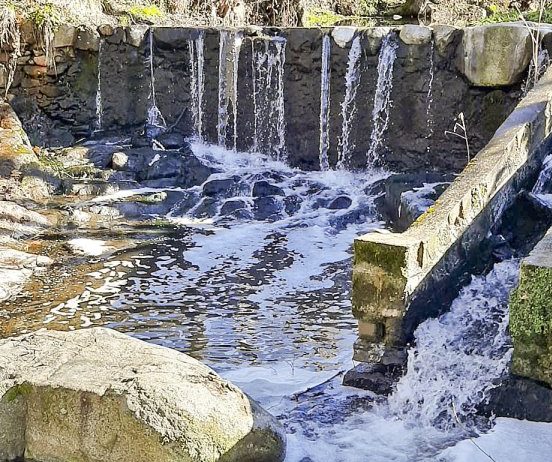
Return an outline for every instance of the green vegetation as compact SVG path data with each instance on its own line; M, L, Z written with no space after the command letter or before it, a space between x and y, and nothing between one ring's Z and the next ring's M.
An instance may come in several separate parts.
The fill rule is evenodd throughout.
M4 399L9 403L14 402L18 397L27 395L31 393L32 389L31 385L27 383L16 385L7 391L5 395L4 394Z
M519 286L512 295L510 302L510 332L514 338L537 335L548 335L552 333L552 270L547 268L543 268L528 266L522 268L520 283Z
M485 23L489 23L512 22L521 20L519 12L513 8L501 7L495 4L491 4L487 6L487 17L481 22ZM539 11L530 11L522 13L525 20L533 22L539 22L540 15ZM552 23L552 7L545 8L541 19L542 23Z
M47 27L55 29L64 22L63 14L60 8L51 2L50 2L36 6L27 16L37 28L42 28Z
M307 11L303 20L306 27L329 27L334 26L345 19L347 18L342 15L336 14L335 12L326 10L318 9Z
M135 5L130 8L129 11L130 16L140 22L155 22L155 21L163 18L164 14L157 5Z

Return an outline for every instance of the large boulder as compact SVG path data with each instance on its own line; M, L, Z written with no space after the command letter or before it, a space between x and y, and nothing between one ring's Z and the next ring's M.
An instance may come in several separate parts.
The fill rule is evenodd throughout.
M508 86L520 82L526 70L531 59L532 49L532 43L529 30L520 24L494 24L465 28L462 43L458 50L457 60L460 71L476 86L489 87Z
M281 461L284 454L284 435L275 420L235 386L221 378L208 367L182 353L142 342L103 327L73 332L42 331L28 335L0 341L0 460L12 460L23 457L34 460L83 462L96 461L140 462Z

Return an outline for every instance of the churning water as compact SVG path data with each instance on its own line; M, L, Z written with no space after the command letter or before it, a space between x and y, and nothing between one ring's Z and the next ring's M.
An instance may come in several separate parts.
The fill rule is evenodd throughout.
M490 387L507 369L511 347L506 333L508 293L517 281L518 263L513 261L497 264L489 276L475 277L454 302L451 311L440 318L423 323L416 332L416 345L409 353L408 371L390 399L378 399L369 393L341 386L342 373L353 366L350 358L356 330L350 304L350 245L356 235L382 225L375 219L374 184L387 174L379 172L357 174L345 171L304 172L268 158L195 144L193 153L216 171L202 186L165 191L179 197L167 218L186 225L178 235L163 236L139 248L118 253L98 263L84 278L80 290L58 304L38 299L28 310L32 327L77 328L104 324L146 340L177 349L202 360L249 393L280 419L288 432L288 462L478 460L482 452L470 453L473 445L461 442L489 429L489 422L475 418L477 406L486 399ZM513 431L509 421L500 421L496 431ZM96 200L107 203L121 194ZM471 453L473 459L460 459Z

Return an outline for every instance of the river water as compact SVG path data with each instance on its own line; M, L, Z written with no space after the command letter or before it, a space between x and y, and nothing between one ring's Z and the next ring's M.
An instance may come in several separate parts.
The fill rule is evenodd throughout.
M204 185L178 191L183 197L163 219L182 225L178 233L160 234L139 247L93 258L84 273L71 281L71 289L52 296L56 282L44 282L39 295L25 299L19 332L38 328L73 329L99 325L111 327L148 341L183 351L202 361L249 393L282 422L288 434L288 462L360 461L432 461L487 460L510 444L510 460L547 461L552 431L546 424L531 424L505 419L494 422L476 416L476 406L486 398L490 385L506 371L512 350L506 330L508 318L507 298L517 279L518 261L499 262L487 276L475 277L454 302L448 314L421 324L416 333L416 346L409 351L408 371L388 400L341 385L343 373L354 366L351 359L356 330L350 302L351 244L355 237L370 230L386 231L375 216L376 183L388 174L382 171L355 173L346 171L302 172L262 156L239 153L195 143L192 150L202 161L217 170ZM101 242L84 240L80 245L101 251ZM476 438L483 450L470 439L489 431L484 437ZM95 199L107 203L120 196ZM539 435L538 444L526 436Z

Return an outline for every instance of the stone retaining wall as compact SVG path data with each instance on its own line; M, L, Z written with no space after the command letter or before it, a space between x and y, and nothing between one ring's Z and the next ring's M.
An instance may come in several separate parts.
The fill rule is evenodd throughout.
M432 30L416 26L407 26L393 32L398 46L393 75L389 124L381 154L382 163L396 171L423 170L460 171L468 161L463 141L444 132L453 128L456 116L462 111L466 116L471 147L474 152L483 147L513 108L520 95L520 82L527 67L529 38L522 26L505 25L459 30L446 26L437 26ZM126 28L99 27L98 31L61 27L56 33L54 44L56 68L47 67L43 47L25 26L22 50L9 98L35 144L50 145L68 145L98 130L97 105L98 74L101 74L102 129L106 132L131 133L144 124L150 103L149 32L143 25ZM361 42L360 75L350 140L354 147L350 165L364 168L373 130L373 108L378 76L378 57L382 38L390 29L374 28L353 30L349 41L340 38L352 31L340 29L273 29L250 28L240 31L243 37L238 63L238 149L251 149L253 120L251 83L252 49L275 36L287 39L283 80L286 130L285 146L291 165L312 169L319 168L321 61L323 35L328 34L339 38L331 38L330 79L329 158L331 166L336 164L343 122L341 113L345 92L345 79L352 40L358 36ZM154 69L158 106L169 125L175 124L184 111L176 130L188 135L192 132L190 84L190 40L198 36L200 29L174 28L156 28L153 35ZM204 115L205 138L212 143L217 139L219 58L220 31L204 29L205 80ZM0 88L6 84L10 49L0 51ZM489 73L498 75L496 82L484 80ZM499 38L501 43L500 54L494 45Z
M490 230L499 223L503 213L510 204L527 179L537 171L550 144L549 136L552 129L552 69L549 69L535 88L522 101L499 129L493 138L427 212L403 233L370 233L355 240L355 257L353 277L353 303L355 315L359 320L361 337L356 349L356 359L371 362L399 362L404 358L401 354L419 322L439 313L440 304L445 306L452 288L469 270L469 266L476 256L481 257Z

